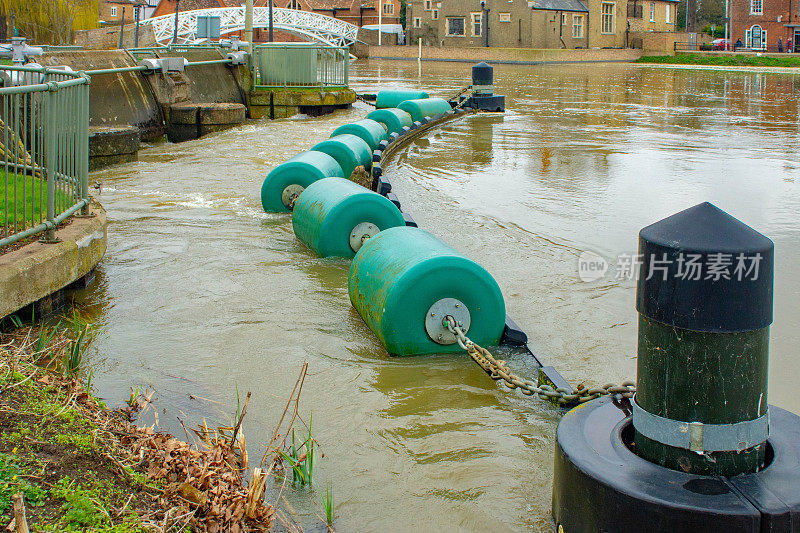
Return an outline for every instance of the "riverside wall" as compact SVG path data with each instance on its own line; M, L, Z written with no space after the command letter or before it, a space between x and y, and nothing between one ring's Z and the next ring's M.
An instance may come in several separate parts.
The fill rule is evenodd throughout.
M632 62L642 56L642 50L626 49L540 49L481 47L428 47L422 46L422 61L433 61L474 62L486 61L498 64L532 64L598 62ZM369 58L380 59L416 60L418 56L418 46L369 46Z

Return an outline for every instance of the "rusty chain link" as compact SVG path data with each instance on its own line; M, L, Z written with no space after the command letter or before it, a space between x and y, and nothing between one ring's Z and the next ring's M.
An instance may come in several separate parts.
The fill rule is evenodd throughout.
M469 99L469 97L472 93L472 86L470 85L464 89L458 94L454 97L449 100L453 100L456 99L465 94L466 95L457 105L453 107L454 110L461 109L466 103Z
M376 103L366 99L365 97L359 94L356 94L356 98L360 101L365 103L370 106L375 107L376 107Z
M636 390L634 382L624 381L620 384L608 384L598 387L580 389L574 392L561 388L555 389L547 384L539 385L513 374L503 361L495 359L489 351L471 341L465 334L452 316L447 315L444 320L449 331L455 335L457 342L486 373L494 380L503 380L505 385L512 389L519 388L522 393L528 396L537 395L540 399L552 401L561 406L576 405L607 395L620 395L626 398L631 398Z

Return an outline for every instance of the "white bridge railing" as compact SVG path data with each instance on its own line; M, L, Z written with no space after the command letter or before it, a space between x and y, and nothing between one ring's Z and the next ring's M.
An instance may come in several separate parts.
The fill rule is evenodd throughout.
M299 10L273 8L273 28L285 31L335 47L348 46L357 40L358 26L325 15ZM234 7L232 8L213 8L179 12L178 17L177 42L173 43L175 23L175 15L171 14L144 20L140 24L152 26L158 45L175 44L196 44L204 40L197 39L197 16L220 16L220 27L222 35L243 30L245 26L245 7ZM267 28L269 24L269 8L256 6L253 10L253 28Z

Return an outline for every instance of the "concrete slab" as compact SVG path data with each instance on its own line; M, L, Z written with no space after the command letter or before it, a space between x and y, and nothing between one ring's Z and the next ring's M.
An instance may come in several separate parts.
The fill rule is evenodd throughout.
M103 257L107 247L107 227L106 212L99 203L93 200L89 207L96 216L89 218L73 218L71 223L57 231L57 235L62 241L54 244L44 244L37 241L24 246L19 249L0 256L0 317L5 317L64 288L92 271Z

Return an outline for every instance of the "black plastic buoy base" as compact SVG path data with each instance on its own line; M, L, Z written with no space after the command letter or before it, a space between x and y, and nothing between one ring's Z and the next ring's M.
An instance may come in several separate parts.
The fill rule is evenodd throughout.
M474 95L468 97L468 100L463 107L467 107L483 111L492 112L505 112L505 96L500 95L482 96Z
M800 532L800 416L770 405L770 436L768 440L767 466L759 472L729 478L695 475L665 468L640 458L629 447L633 434L632 421L607 397L574 408L563 417L557 428L552 510L556 526L560 525L565 533L615 532L674 533L689 531L696 533L716 532L723 533Z

